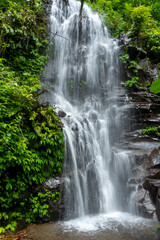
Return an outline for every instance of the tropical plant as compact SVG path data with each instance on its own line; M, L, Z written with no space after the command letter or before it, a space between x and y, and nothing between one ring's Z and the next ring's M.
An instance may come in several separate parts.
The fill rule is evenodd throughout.
M46 19L43 12L43 4L42 0L15 1L3 0L0 5L0 52L1 56L0 61L0 154L0 204L1 208L0 217L0 232L4 232L6 229L13 230L16 228L17 222L23 219L28 223L37 221L48 215L49 203L59 200L60 192L53 193L39 187L46 179L57 174L61 173L64 154L64 142L63 138L62 125L57 116L54 108L40 103L38 99L39 92L42 88L40 82L40 76L42 73L43 67L47 60L47 57L41 54L48 45L46 38Z

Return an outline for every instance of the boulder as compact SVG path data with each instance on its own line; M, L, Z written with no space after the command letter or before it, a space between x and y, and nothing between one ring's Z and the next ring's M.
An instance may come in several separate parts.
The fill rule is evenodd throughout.
M145 71L147 71L149 68L149 62L147 58L143 59L141 59L138 64L137 67L137 69L141 69Z
M150 197L152 201L156 208L156 212L158 220L160 221L160 180L158 179L147 179L143 184L144 189L148 190L149 192Z
M124 45L125 46L129 44L132 40L133 39L129 36L131 32L130 30L129 32L128 32L125 34L120 34L119 39L119 45Z
M151 153L149 157L150 165L151 163L151 168L155 168L156 167L157 168L158 167L159 169L160 165L160 146L158 149L154 149Z
M45 188L50 190L54 190L58 188L61 188L59 187L63 184L63 180L62 179L58 177L54 178L52 178L54 177L50 178L44 182L44 186Z
M142 187L143 186L139 187L137 192L135 193L135 197L134 197L136 205L138 209L138 213L142 216L146 218L154 218L155 216L155 207L153 203L151 202L150 198L149 193L142 188Z
M58 117L63 118L67 115L64 111L60 110L58 112Z

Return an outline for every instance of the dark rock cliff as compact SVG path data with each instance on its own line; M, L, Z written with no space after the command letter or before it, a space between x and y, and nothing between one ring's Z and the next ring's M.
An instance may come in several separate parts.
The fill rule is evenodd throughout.
M130 130L126 133L127 141L120 146L130 151L130 154L135 157L134 178L130 179L129 186L131 189L135 188L134 200L136 205L138 209L139 214L145 217L150 218L157 218L160 222L160 140L157 136L151 135L142 135L142 129L149 127L157 126L160 133L160 95L153 94L149 91L148 86L151 82L155 80L160 72L157 70L159 65L157 65L150 61L148 57L146 52L139 48L128 38L128 34L122 36L120 40L120 45L123 53L127 53L129 56L129 61L123 65L124 69L125 80L131 79L134 74L133 68L128 68L130 61L137 61L136 71L135 71L140 83L140 87L134 86L128 89L127 99L129 107L126 114L130 120Z

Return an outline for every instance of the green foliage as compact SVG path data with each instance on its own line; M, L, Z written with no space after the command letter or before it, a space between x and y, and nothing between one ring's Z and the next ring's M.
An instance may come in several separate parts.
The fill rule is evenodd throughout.
M137 68L137 63L138 59L137 61L132 60L134 61L130 61L128 68L130 69L134 69L133 70L135 73L135 69Z
M147 1L145 0L129 0L126 2L129 2L133 7L137 7L141 5L150 6L151 10L151 13L154 19L160 22L160 2L157 0L151 0Z
M144 0L93 0L95 1L90 0L88 3L94 10L99 12L112 35L117 36L121 33L124 33L130 31L130 36L134 39L136 44L140 47L144 48L148 53L151 58L156 60L157 62L160 61L160 2L157 0L148 1Z
M49 177L61 172L64 155L64 143L61 123L55 113L54 108L42 105L38 102L38 95L41 88L39 76L41 75L44 65L47 59L41 53L43 49L49 44L45 39L46 20L43 15L42 6L42 0L22 1L13 1L5 0L0 6L0 25L1 29L0 34L0 51L1 55L0 62L0 153L0 204L1 208L0 217L0 232L4 232L5 229L14 230L18 221L24 218L28 223L37 221L47 215L50 202L58 201L59 193L51 193L43 189L35 191L35 188L44 182Z
M7 0L5 5L4 3L5 8L1 7L0 10L0 53L1 57L5 57L11 62L12 62L11 66L17 70L23 71L28 63L33 69L36 73L37 64L43 66L43 56L40 57L39 53L43 48L46 44L45 36L46 22L42 9L42 0L22 1L11 1ZM39 58L39 62L37 61L37 57Z
M159 1L155 1L152 3L155 3L151 5L151 10L152 8L151 12L153 17L156 21L160 22L160 2Z
M150 86L150 91L156 94L160 93L160 74L158 78L158 79L152 83L151 88Z
M127 54L125 54L119 57L119 58L125 65L127 63L129 59L129 55Z
M143 47L151 56L153 58L157 59L157 61L160 61L160 27L155 27L154 25L156 24L154 20L152 20L147 24L149 24L148 29L140 33L140 37L142 42L143 42Z
M154 126L153 127L149 127L145 129L142 130L142 134L145 135L151 135L160 137L160 132L158 131L158 127Z
M8 230L14 231L17 225L17 221L22 220L20 219L25 219L26 223L37 222L35 221L41 220L41 218L48 216L48 211L49 207L53 202L57 202L58 201L60 197L60 193L58 192L53 193L46 189L42 189L42 190L37 193L38 194L32 193L28 194L28 196L24 198L19 199L19 202L20 208L15 209L15 211L9 213L5 212L1 212L0 215L0 220L3 224L3 222L8 222L8 223L5 227L1 227L0 230L0 234ZM12 221L9 220L12 219Z
M137 63L139 60L140 59L136 59L136 61L129 61L129 55L127 54L125 54L119 57L121 61L125 64L126 64L127 68L131 70L134 75L131 79L127 80L124 84L125 87L139 87L140 85L139 80L137 67Z
M129 87L138 87L139 83L138 84L139 77L135 76L134 75L131 79L126 81L124 85L124 86Z
M121 15L119 11L117 11L118 6L120 6L119 1L120 0L112 1L101 0L97 0L92 3L92 1L86 2L94 9L92 10L98 11L101 15L104 21L104 22L108 27L111 32L115 35L117 35L122 27L123 23L124 23Z
M80 82L80 87L84 88L87 84L87 82L83 80Z
M146 25L147 24L151 17L151 10L149 6L147 7L143 5L140 5L140 6L133 8L131 13L132 27L132 35L135 35L133 36L139 37L139 33L145 29Z

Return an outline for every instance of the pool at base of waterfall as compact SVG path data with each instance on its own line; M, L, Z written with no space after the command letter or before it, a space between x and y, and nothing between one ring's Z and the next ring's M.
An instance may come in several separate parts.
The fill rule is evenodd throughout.
M87 239L96 240L153 240L156 223L156 221L151 220L136 216L126 213L118 212L114 212L109 214L102 214L75 219L68 221L63 221L55 223L48 223L36 225L35 224L31 225L27 228L27 232L28 236L34 238L34 237L38 240L69 240L89 240Z

